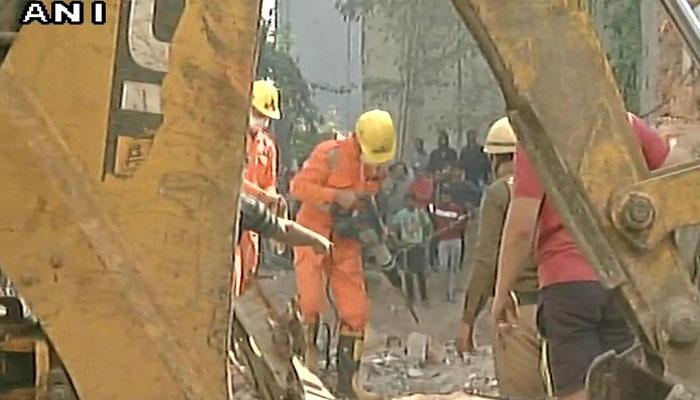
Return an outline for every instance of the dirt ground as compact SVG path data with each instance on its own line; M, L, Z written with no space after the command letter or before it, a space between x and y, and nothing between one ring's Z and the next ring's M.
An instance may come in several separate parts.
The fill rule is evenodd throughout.
M469 274L469 247L466 252L467 262L458 279L457 303L446 302L447 272L429 272L428 277L429 305L414 306L420 323L414 321L399 290L390 285L381 273L370 272L366 274L371 303L371 319L368 327L361 373L367 390L395 399L406 397L415 400L435 399L435 394L450 395L444 399L471 399L465 392L496 395L498 391L490 345L487 313L483 312L475 327L477 349L473 354L461 355L457 354L454 340L458 332L461 317L462 305ZM267 277L259 282L274 305L280 310L294 294L295 287L293 273L289 270L276 270L268 268L262 275ZM320 377L331 388L335 383L335 347L334 338L329 343L322 332L320 343L322 350L328 347L329 362L321 361ZM428 357L424 361L407 351L410 336L411 340L429 341ZM332 332L336 326L336 319L331 306L322 318ZM255 399L254 393L240 386L235 398L243 400ZM471 226L470 237L474 236L476 227ZM415 397L420 394L432 395Z

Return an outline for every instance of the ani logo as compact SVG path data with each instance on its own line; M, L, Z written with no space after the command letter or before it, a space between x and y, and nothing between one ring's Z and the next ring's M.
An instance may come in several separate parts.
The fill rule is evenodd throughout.
M106 6L105 1L91 1L88 7L83 1L50 1L48 7L41 1L28 1L24 9L19 22L24 25L34 23L38 23L44 25L61 25L65 24L78 25L85 24L89 19L89 23L97 25L102 25L106 23Z

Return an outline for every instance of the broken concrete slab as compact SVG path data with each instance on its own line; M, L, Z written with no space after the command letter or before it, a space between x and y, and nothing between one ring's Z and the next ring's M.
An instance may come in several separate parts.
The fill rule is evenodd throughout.
M425 363L427 359L429 343L430 339L428 335L423 334L414 332L409 335L407 342L406 351L408 357L416 360L421 364Z
M432 364L444 364L448 357L448 352L445 346L437 337L433 336L429 337L427 353L426 358L426 362Z

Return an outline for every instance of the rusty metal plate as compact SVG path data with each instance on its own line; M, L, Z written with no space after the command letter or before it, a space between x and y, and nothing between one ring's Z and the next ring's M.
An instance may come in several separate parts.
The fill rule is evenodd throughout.
M231 237L243 158L243 146L260 2L253 0L231 2L203 0L170 1L140 0L109 1L106 26L24 26L0 72L0 180L0 263L38 316L66 366L82 399L225 399L226 340L231 266ZM147 141L148 151L136 155L134 147ZM122 142L128 154L118 154Z

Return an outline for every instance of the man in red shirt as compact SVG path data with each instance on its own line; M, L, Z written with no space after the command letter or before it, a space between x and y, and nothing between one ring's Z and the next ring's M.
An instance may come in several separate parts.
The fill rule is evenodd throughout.
M503 326L509 302L509 294L521 269L525 266L533 238L536 232L536 252L540 290L540 320L542 332L549 345L548 363L553 380L555 396L560 399L586 399L585 388L585 377L594 358L611 349L621 351L633 344L633 337L612 292L603 288L593 267L588 264L571 235L566 231L561 218L546 194L545 189L522 148L518 148L515 158L514 197L504 230L498 280L492 310L492 321L497 328ZM648 167L653 170L675 161L669 156L669 145L635 115L628 113L628 119L639 141Z
M438 242L437 247L439 264L441 269L445 269L447 273L447 280L448 286L446 299L453 304L456 300L455 293L457 277L461 262L462 248L462 239L463 233L466 228L466 211L465 207L453 201L451 191L443 188L440 195L440 201L437 205L434 211L434 219Z

